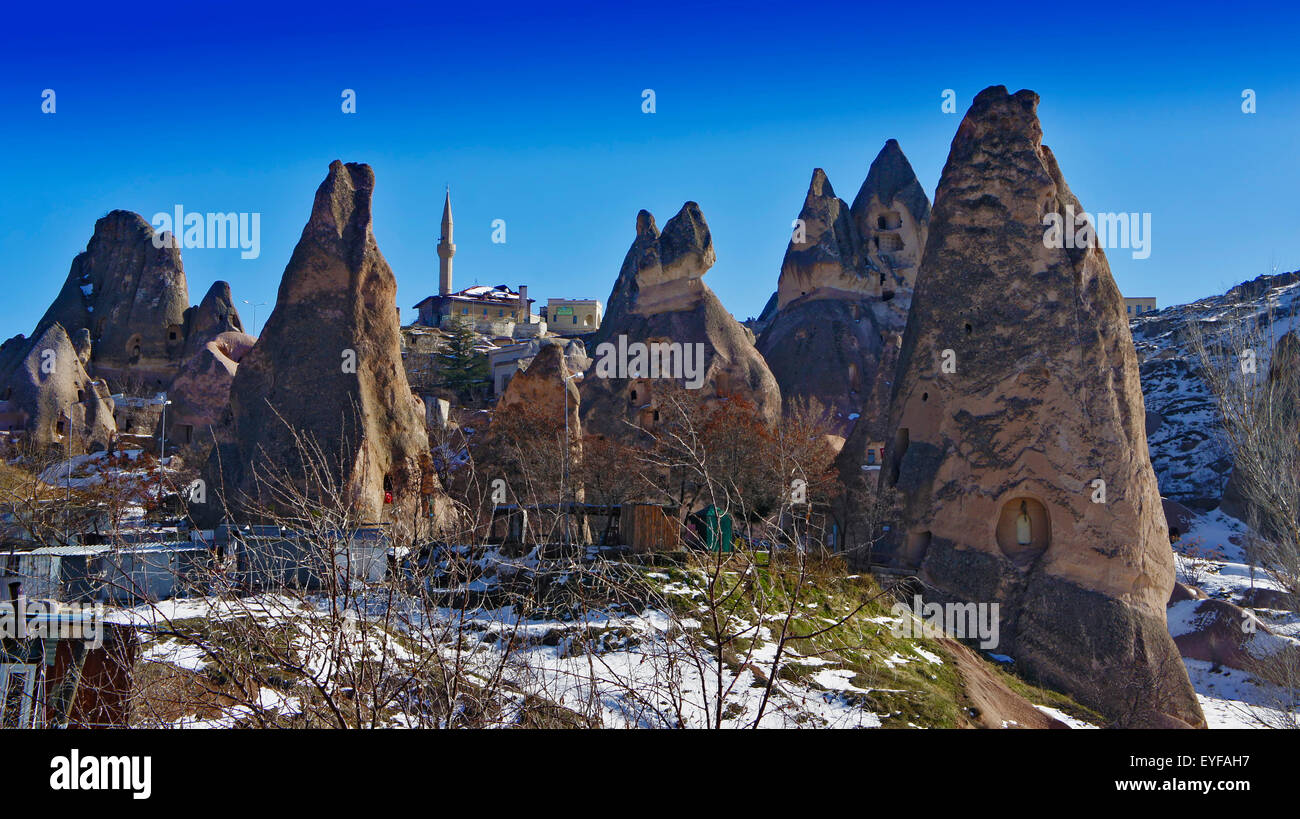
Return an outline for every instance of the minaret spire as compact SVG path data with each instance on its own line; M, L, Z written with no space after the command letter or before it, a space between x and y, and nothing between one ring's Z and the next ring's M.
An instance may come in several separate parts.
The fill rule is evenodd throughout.
M448 296L452 291L452 259L456 250L453 240L453 223L450 199L449 185L448 184L445 198L441 226L441 235L437 248L437 252L440 259L440 274L439 295Z

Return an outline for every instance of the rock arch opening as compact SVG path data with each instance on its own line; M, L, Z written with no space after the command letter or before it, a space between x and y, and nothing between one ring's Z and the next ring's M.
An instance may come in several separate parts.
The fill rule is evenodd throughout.
M996 526L995 535L998 546L1005 555L1017 562L1031 560L1044 552L1049 547L1051 536L1050 517L1045 506L1038 500L1027 496L1013 497L1003 504Z

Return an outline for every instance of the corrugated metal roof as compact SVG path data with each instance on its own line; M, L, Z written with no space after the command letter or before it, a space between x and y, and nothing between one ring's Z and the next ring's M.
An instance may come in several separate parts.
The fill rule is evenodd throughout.
M86 556L113 553L127 554L141 552L158 552L207 550L208 546L202 542L181 541L179 542L160 542L132 543L116 546L107 544L99 545L73 545L45 546L27 550L14 550L15 556Z

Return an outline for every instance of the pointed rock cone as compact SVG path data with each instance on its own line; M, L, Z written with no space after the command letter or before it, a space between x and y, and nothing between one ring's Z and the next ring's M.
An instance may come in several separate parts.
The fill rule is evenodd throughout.
M859 248L858 237L846 203L837 197L824 171L816 168L783 261L778 287L778 308L782 309L801 299L876 296L880 292L878 279L867 274Z
M875 158L851 208L852 219L861 241L867 265L878 277L879 291L883 300L880 316L883 326L901 332L905 325L916 278L926 241L931 212L930 203L911 166L896 140L890 138Z
M209 343L223 333L232 332L245 333L244 327L234 303L230 285L224 281L215 281L199 305L186 311L185 320L185 359L199 352Z
M671 383L702 391L706 403L723 394L747 399L768 423L775 423L780 413L780 393L775 378L754 346L752 335L728 312L702 279L716 259L709 228L696 202L687 202L659 233L652 215L643 209L637 216L637 233L609 297L607 314L589 347L592 362L581 385L583 427L591 432L628 438L637 436L634 426L653 430L657 409L655 391ZM634 351L643 343L652 358L672 344L670 357L658 357L665 365L639 377L623 364L633 365Z
M959 126L939 186L900 358L891 411L892 436L882 474L882 486L897 491L901 510L893 528L899 563L915 568L938 600L1000 606L999 653L1013 656L1021 669L1126 725L1204 725L1204 717L1166 625L1165 607L1174 583L1173 557L1147 445L1137 362L1121 298L1101 249L1054 247L1044 225L1066 212L1083 213L1041 137L1036 94L997 87L982 90Z
M784 259L778 286L778 310L757 341L757 347L777 379L786 413L817 404L826 410L826 425L841 445L859 417L867 396L872 395L883 350L882 334L872 311L879 294L878 279L866 272L847 204L837 198L825 173L816 168ZM874 407L882 420L887 413L887 400Z
M315 484L331 481L339 485L357 523L393 522L404 526L427 519L429 495L441 493L432 475L421 401L412 395L401 364L395 278L373 239L371 207L375 176L369 165L334 162L317 192L312 212L283 275L276 303L255 346L240 360L230 391L230 414L207 466L207 503L192 512L210 525L225 513L241 523L266 511L303 515L307 509L279 509L274 483L287 480L314 496ZM318 450L304 463L301 441Z
M165 241L141 215L118 209L98 220L86 250L75 257L64 285L33 333L34 338L55 322L63 326L68 335L75 338L80 330L88 329L95 345L92 353L95 375L107 378L114 389L122 389L129 378L167 384L179 366L184 348L183 327L189 296L178 243Z

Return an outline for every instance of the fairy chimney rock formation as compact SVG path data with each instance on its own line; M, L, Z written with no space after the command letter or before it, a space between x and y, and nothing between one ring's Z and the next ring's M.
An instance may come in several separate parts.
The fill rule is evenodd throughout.
M901 331L905 325L917 274L926 242L931 212L930 203L911 166L896 140L890 138L875 159L851 207L852 220L868 264L877 278L877 291L881 297L880 319L885 326Z
M242 334L245 332L238 312L235 307L230 285L224 281L215 281L198 306L189 308L185 315L185 334L184 357L186 359L202 350L207 344L223 334L233 332Z
M97 221L87 249L75 258L63 287L33 333L35 338L56 322L75 340L83 329L89 333L95 374L106 378L118 390L135 381L148 389L163 389L177 370L183 355L185 313L189 307L187 285L179 248L155 231L139 214L117 209Z
M783 261L776 296L777 311L768 321L756 345L778 381L786 413L800 406L821 405L826 411L826 421L830 431L842 441L853 428L874 388L883 349L881 329L874 317L874 305L880 294L878 277L868 271L848 205L837 197L823 169L815 169Z
M343 487L344 497L360 523L423 517L421 485L430 485L427 469L429 445L421 405L410 391L401 362L395 279L373 237L371 206L375 177L369 165L334 162L316 194L312 212L284 273L276 303L255 346L240 361L231 386L229 415L207 467L209 501L193 513L209 523L227 511L237 520L257 517L259 510L273 505L267 481L307 486L301 440L319 449L312 461Z
M813 174L803 206L795 223L782 265L777 292L779 310L800 299L875 296L880 292L877 278L867 274L858 238L847 204L837 197L824 171L818 167Z
M600 434L632 434L630 424L651 430L656 419L656 390L671 384L703 390L707 401L722 395L735 395L750 401L766 421L775 422L780 414L780 392L775 378L754 346L752 335L728 312L702 279L716 259L711 234L697 203L689 202L659 231L652 215L644 209L638 213L635 239L626 256L610 296L604 322L587 347L592 362L581 385L583 424ZM637 369L636 356L642 344L649 357L656 357L665 364L648 373Z
M563 418L567 414L571 436L580 436L579 410L580 394L567 363L564 346L552 341L542 343L538 352L525 369L515 374L509 382L499 402L501 409L523 403L536 408L546 417Z
M900 514L894 525L900 564L915 568L937 598L955 602L1000 604L1001 653L1012 656L1025 671L1121 721L1147 725L1204 725L1204 717L1166 626L1165 605L1174 583L1173 557L1147 445L1137 362L1121 298L1100 248L1058 248L1044 238L1047 214L1083 211L1042 140L1035 93L996 86L978 94L957 132L939 185L900 357L890 417L894 432L882 474L882 486L897 490Z
M0 428L25 432L37 443L75 451L100 451L110 446L116 433L112 401L106 384L88 376L76 346L59 323L48 325L25 349L25 356L2 374L5 386L0 401Z
M188 357L168 390L168 397L172 403L165 418L167 440L178 447L194 444L207 446L213 443L216 428L222 423L229 405L229 395L239 363L256 342L254 338L242 332L231 331L219 334L205 344L199 351Z

